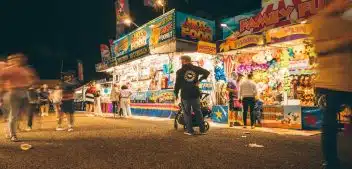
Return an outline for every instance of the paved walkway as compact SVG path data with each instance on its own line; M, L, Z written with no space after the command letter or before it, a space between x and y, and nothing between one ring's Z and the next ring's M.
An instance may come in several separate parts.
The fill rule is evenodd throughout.
M202 136L185 136L181 130L175 131L170 120L163 121L138 119L117 119L83 116L79 114L76 120L76 127L74 132L63 131L59 132L54 131L56 118L48 117L42 122L42 129L37 120L35 124L34 130L30 132L21 132L17 135L24 142L12 143L0 137L0 169L107 169L124 168L149 169L153 168L160 169L197 168L202 169L206 168L237 169L319 169L321 161L320 140L320 135L305 136L283 135L255 130L232 129L213 126L210 130L208 135ZM352 167L351 137L340 136L340 154L344 168L348 169ZM19 149L22 143L32 144L33 148L27 151ZM5 134L0 130L0 136Z

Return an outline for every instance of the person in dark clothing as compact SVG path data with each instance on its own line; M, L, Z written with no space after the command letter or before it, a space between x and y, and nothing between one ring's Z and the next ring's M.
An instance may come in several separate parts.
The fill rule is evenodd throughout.
M32 129L33 119L35 112L39 111L38 110L39 96L39 94L36 89L32 86L33 87L30 87L28 91L29 107L27 123L27 126L26 131L31 131Z
M318 106L321 108L323 116L321 141L324 161L323 168L326 169L340 169L340 161L338 155L338 134L337 136L338 129L337 114L342 110L341 106L344 105L352 106L352 52L351 43L352 45L352 17L351 15L352 9L350 0L328 0L325 8L320 10L317 15L313 16L312 21L312 28L315 28L311 34L314 40L315 50L318 56L317 58L319 75L315 81L317 101Z
M199 123L200 133L205 135L205 129L203 116L201 111L200 102L201 93L199 87L199 82L206 79L209 76L210 72L198 66L194 66L191 62L191 58L188 56L182 56L181 59L182 64L182 68L177 71L177 74L174 92L176 96L176 100L178 100L178 94L181 89L181 101L183 105L184 111L184 118L186 125L187 132L184 133L187 135L193 135L194 133L192 122L192 109L195 114L197 122Z
M62 112L66 113L69 115L69 119L68 130L69 132L73 131L74 119L74 95L75 89L78 85L79 83L78 81L74 79L73 75L66 75L63 80L61 88L62 88L63 92L62 102L61 107ZM62 114L60 114L61 116L58 117L58 126L61 126L62 121Z

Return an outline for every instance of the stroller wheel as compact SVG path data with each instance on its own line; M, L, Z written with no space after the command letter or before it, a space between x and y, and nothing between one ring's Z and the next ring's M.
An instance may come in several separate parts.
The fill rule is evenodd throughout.
M206 130L207 132L210 128L210 126L208 122L206 121L204 121L205 132Z

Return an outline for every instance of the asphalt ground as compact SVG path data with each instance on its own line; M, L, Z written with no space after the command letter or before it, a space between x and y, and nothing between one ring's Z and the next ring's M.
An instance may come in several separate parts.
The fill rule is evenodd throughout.
M60 131L55 131L55 117L46 117L42 120L36 120L33 130L29 132L22 131L17 134L21 142L13 143L4 138L0 138L0 169L128 169L199 169L212 169L216 168L224 169L321 169L322 156L320 146L320 135L305 136L280 135L273 133L267 133L256 130L232 129L212 127L207 135L185 136L181 130L175 131L172 125L172 121L155 121L135 119L118 119L95 117L89 117L81 115L76 115L76 126L74 132ZM352 169L352 140L350 136L341 135L339 141L339 150L343 168ZM24 151L20 149L20 144L27 143L33 146L31 150ZM250 147L247 145L254 143L265 147ZM4 136L4 131L0 129L0 136ZM25 124L20 124L23 129Z

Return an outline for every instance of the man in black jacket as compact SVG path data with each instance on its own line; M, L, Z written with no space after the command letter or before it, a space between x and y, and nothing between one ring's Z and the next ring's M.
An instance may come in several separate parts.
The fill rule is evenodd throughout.
M180 89L181 91L181 100L183 105L184 111L184 118L186 125L187 132L184 133L187 135L193 135L194 133L192 122L192 109L199 124L201 134L205 134L205 129L203 116L201 111L200 102L201 93L199 87L199 82L206 79L209 76L210 72L200 67L192 65L190 56L182 56L181 59L182 64L182 68L177 71L176 83L174 92L176 96L177 100Z

